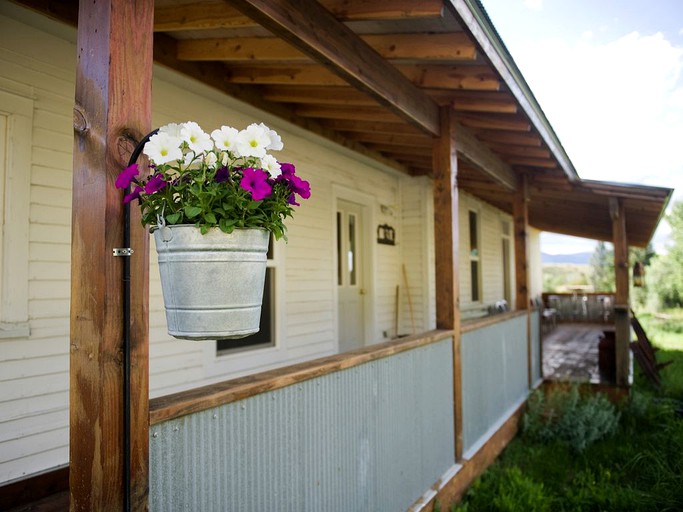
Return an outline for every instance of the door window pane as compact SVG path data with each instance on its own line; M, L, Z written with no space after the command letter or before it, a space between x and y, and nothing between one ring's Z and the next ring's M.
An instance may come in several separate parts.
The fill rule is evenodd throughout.
M356 242L356 216L352 214L349 214L348 221L348 264L349 284L354 287L357 283L356 253L357 249Z

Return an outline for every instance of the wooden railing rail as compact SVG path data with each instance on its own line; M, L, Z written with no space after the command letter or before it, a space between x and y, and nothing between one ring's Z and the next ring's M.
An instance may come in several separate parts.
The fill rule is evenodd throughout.
M240 400L348 368L434 343L452 336L454 331L446 330L434 330L412 336L314 360L193 389L157 398L150 401L150 426L155 424Z
M518 311L513 311L501 313L475 319L464 321L461 325L461 332L463 333L473 331L479 329L505 321L509 320L518 316L528 315L526 310L516 310Z

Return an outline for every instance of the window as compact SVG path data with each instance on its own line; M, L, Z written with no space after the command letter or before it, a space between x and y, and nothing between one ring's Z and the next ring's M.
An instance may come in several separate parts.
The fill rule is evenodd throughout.
M267 258L267 264L262 305L261 312L259 332L244 338L234 339L217 340L217 351L218 355L240 349L260 347L269 347L275 345L276 320L276 267L274 255L275 249L274 247L275 243L271 234Z
M501 221L502 243L502 258L503 280L503 298L508 304L512 304L511 289L511 251L510 228L510 223L506 220Z
M28 314L29 217L31 160L31 145L33 114L33 101L26 97L0 90L0 266L0 338L25 337L29 335Z
M473 211L469 211L469 252L470 266L471 288L471 302L479 302L481 299L481 285L480 248L478 214Z

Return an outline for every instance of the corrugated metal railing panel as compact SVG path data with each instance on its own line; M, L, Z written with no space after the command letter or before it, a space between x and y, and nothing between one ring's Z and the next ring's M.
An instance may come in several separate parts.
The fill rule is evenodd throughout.
M541 345L542 341L540 319L541 312L535 309L531 314L531 336L532 358L532 383L535 384L539 382L542 378L542 356Z
M461 340L462 368L462 384L463 446L465 452L477 446L490 429L507 416L512 408L527 396L528 384L527 316L518 316L501 322L464 333Z
M154 425L150 432L150 511L277 511L281 512L326 511L404 511L440 478L454 463L452 339L445 340L206 411Z

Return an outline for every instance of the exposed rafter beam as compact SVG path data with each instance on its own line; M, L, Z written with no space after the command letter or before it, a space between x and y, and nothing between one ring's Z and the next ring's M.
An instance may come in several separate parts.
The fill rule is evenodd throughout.
M473 128L475 128L523 132L529 132L531 129L530 123L515 117L498 117L488 116L460 115L459 120L463 125Z
M516 173L504 162L495 154L478 141L474 135L463 126L458 125L457 136L457 146L460 156L496 182L504 186L507 190L512 191L516 190L518 182Z
M439 106L425 91L416 87L455 89L477 91L498 91L499 81L489 73L486 68L478 66L429 66L391 65L376 54L372 49L368 48L382 62L382 66L397 80L404 84L405 91L401 94L401 89L397 88L395 92L382 79L383 95L392 97L407 96L414 104L419 97L418 108L425 109L424 104ZM255 62L243 63L230 66L228 79L235 83L300 85L313 86L341 86L351 84L373 96L372 90L363 89L358 82L377 81L381 76L371 67L360 67L363 65L352 56L340 58L347 61L343 65L350 66L351 71L356 74L356 78L342 75L343 70L330 69L318 64L276 64L260 65Z
M425 88L465 89L476 91L498 91L500 87L500 82L487 66L466 66L424 65L418 66L410 65L397 65L398 69L415 84Z
M155 31L177 31L224 28L237 28L254 27L259 24L243 14L225 1L207 1L185 4L164 6L155 8ZM393 0L389 2L369 2L357 0L321 0L319 2L341 21L395 20L408 19L441 18L443 11L443 0L424 0L417 2L410 0Z
M476 133L478 139L482 140L482 141L516 145L518 146L541 147L542 143L540 137L534 134L518 133L512 133L509 131L487 130L478 130Z
M155 34L154 41L154 60L159 63L183 74L202 80L205 84L255 107L273 114L295 125L319 135L405 174L410 174L407 168L330 129L325 128L324 126L312 119L306 119L296 115L293 111L285 106L267 101L257 92L238 85L228 83L224 79L226 67L217 63L201 63L177 61L176 40L164 34Z
M529 87L487 15L484 11L479 0L446 0L445 5L459 19L459 23L473 38L516 98L522 108L541 135L569 180L574 182L580 178L553 129L539 105Z
M366 92L397 115L426 132L435 135L439 134L439 106L363 41L350 29L338 21L333 14L314 0L281 0L276 3L268 0L232 0L233 4L245 14L313 59L320 62L346 82Z
M311 63L310 58L281 39L273 37L234 37L227 38L187 39L178 41L178 56L179 60L199 61L252 62ZM476 49L464 33L426 34L400 34L363 35L359 37L386 59L397 61L425 60L437 62L466 62L476 59Z

